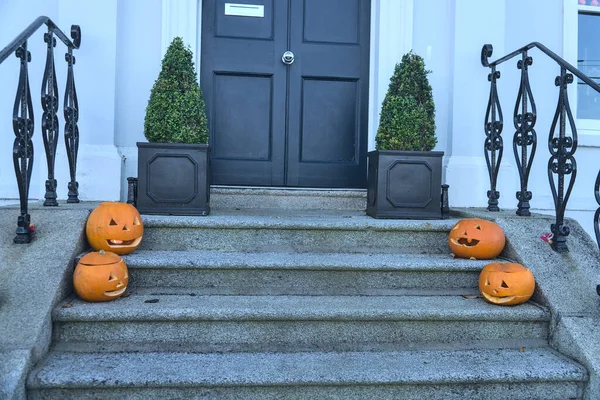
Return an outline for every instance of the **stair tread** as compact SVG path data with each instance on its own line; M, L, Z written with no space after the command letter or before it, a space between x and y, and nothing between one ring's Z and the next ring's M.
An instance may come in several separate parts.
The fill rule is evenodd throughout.
M547 310L531 302L514 307L503 307L490 304L483 299L459 296L419 296L415 295L397 296L222 296L217 295L203 296L185 294L152 294L152 290L134 291L129 296L112 302L98 303L88 303L75 298L68 299L56 308L54 314L54 322L83 321L157 321L190 320L382 320L432 320L523 321L548 321L550 316ZM153 303L145 303L149 300L159 300ZM153 291L159 293L160 288Z
M490 260L470 260L451 257L450 251L446 254L401 254L385 253L381 254L341 253L317 253L271 252L258 253L248 252L231 252L203 250L189 251L139 250L123 257L128 267L141 269L150 268L223 268L240 269L244 268L261 269L309 269L332 270L365 270L384 271L403 270L420 271L431 270L454 271L474 271L478 272L489 263L502 260L498 259Z
M33 370L28 379L28 389L60 388L129 387L135 386L152 387L230 386L272 386L324 384L344 385L357 384L443 384L467 383L578 382L588 379L586 370L580 365L546 347L523 349L438 350L381 352L319 353L231 353L227 354L173 353L69 353L51 352L46 360Z
M366 215L364 211L342 210L292 210L270 209L250 209L236 210L226 209L224 210L213 210L209 217L203 216L168 216L143 214L142 217L145 228L208 228L251 229L320 229L343 230L366 229L382 231L394 230L407 231L442 232L449 231L459 219L453 218L442 220L377 219Z

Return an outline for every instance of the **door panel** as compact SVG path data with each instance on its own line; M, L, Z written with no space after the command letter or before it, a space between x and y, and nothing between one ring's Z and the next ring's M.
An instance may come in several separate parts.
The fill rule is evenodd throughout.
M366 187L366 161L370 0L244 0L234 1L242 8L246 5L264 5L264 17L253 17L225 15L225 0L203 0L202 62L201 81L206 101L211 133L213 183L233 185L329 187ZM285 65L280 58L287 49L296 54L292 65Z
M209 121L210 132L212 184L272 186L285 185L284 169L285 141L286 70L282 68L280 58L287 45L287 27L288 9L286 1L262 0L235 0L237 4L264 4L264 14L263 18L225 15L225 0L203 0L202 60L201 79Z
M357 82L348 80L303 79L302 98L302 119L300 137L301 147L300 162L324 162L355 163L358 157L355 150L358 146L356 131L356 116ZM332 135L326 133L333 132L339 133Z
M255 160L266 161L270 159L270 144L272 136L271 126L272 94L272 76L227 75L223 74L215 74L214 93L214 107L221 111L214 114L214 125L215 131L221 133L213 138L212 151L213 157L220 159L245 160Z
M288 105L287 182L290 186L334 187L366 187L366 165L370 4L365 0L291 0L290 47L297 54L296 61L289 69L290 81L288 96Z

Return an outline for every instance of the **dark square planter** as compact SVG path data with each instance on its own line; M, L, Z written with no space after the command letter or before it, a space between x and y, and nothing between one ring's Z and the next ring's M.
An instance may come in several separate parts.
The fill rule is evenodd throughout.
M136 206L141 214L186 215L208 215L210 211L209 203L210 189L210 177L209 146L204 144L152 143L138 142L138 180Z
M432 219L442 219L442 200L441 177L443 152L433 151L428 152L412 151L387 151L377 150L368 153L367 211L367 215L377 218Z

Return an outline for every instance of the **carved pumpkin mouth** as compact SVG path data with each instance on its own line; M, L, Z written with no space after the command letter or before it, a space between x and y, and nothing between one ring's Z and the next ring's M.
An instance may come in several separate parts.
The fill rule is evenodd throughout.
M493 296L482 291L482 295L489 301L496 304L500 304L509 302L515 299L516 296L512 296L502 297Z
M476 239L460 238L458 240L451 238L452 243L463 246L469 247L473 247L479 244L480 241Z
M105 291L104 294L109 297L117 297L124 293L126 289L126 287L124 287L124 288L116 290L110 291Z
M140 237L138 238L129 240L111 239L107 239L106 241L109 247L114 248L123 247L136 246L140 243L142 238Z

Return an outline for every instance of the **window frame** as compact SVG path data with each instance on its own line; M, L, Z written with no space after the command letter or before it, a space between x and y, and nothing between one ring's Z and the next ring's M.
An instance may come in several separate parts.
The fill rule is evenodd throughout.
M598 14L600 17L600 6L588 6L578 4L577 0L565 0L563 4L564 25L563 26L563 58L572 65L577 68L578 50L578 17L580 12L584 12L588 14ZM600 147L600 119L587 119L577 118L577 84L569 86L568 95L572 110L576 118L576 124L578 132L579 145L585 147Z

